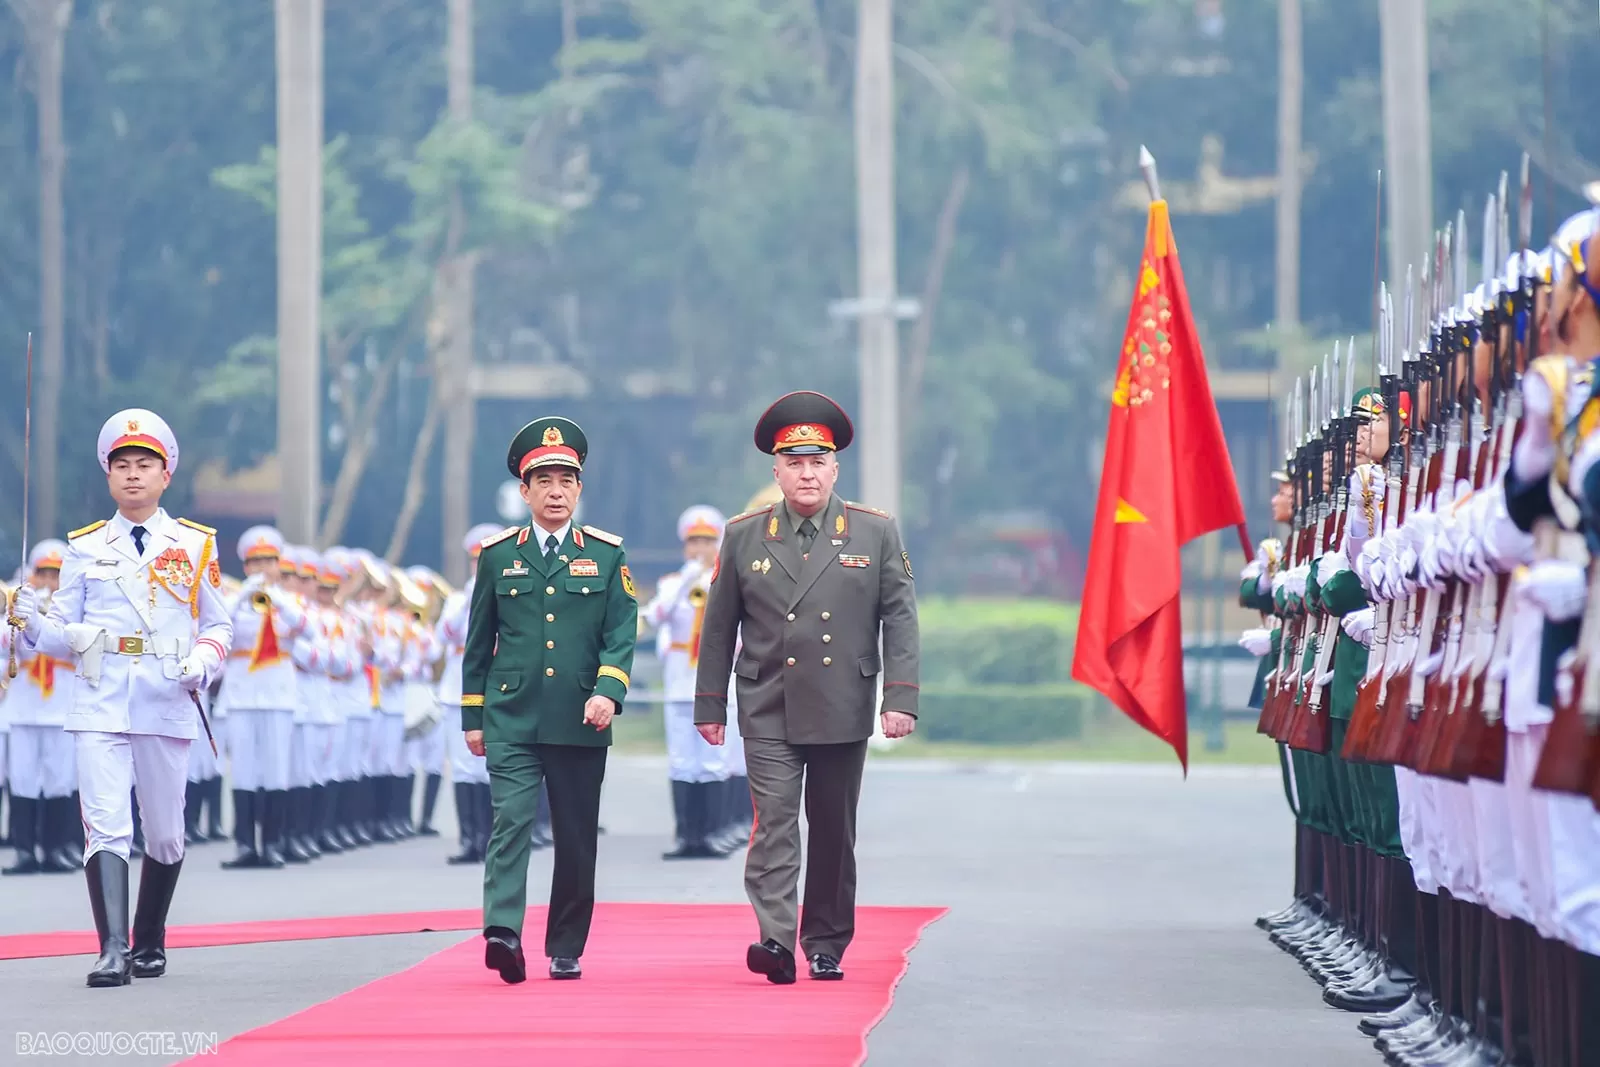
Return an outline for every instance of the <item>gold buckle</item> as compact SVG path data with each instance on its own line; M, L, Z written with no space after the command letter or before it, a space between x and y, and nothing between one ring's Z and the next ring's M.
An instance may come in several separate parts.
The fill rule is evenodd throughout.
M117 654L123 655L140 656L144 654L144 640L140 637L117 637Z

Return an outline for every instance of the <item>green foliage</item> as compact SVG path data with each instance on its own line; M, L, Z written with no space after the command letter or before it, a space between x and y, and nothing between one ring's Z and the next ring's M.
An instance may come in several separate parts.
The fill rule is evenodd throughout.
M919 603L924 686L1032 686L1062 684L1069 679L1077 612L1076 606L1048 600L928 599Z
M991 745L1012 744L1080 738L1092 707L1092 691L1071 684L1042 686L925 687L920 694L917 734L929 742L962 742Z

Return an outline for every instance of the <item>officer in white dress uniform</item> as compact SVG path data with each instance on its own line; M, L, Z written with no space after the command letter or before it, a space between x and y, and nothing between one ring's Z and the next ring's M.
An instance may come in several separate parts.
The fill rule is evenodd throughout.
M71 665L42 653L25 654L19 650L19 673L12 683L2 712L11 725L7 773L13 800L11 845L17 850L17 862L0 873L11 875L45 872L66 873L81 868L83 836L76 803L77 780L73 740L62 728L73 699ZM30 554L26 581L36 592L40 611L47 611L50 599L58 587L67 545L57 539L38 542Z
M307 840L312 851L339 853L348 847L337 833L337 796L345 765L347 694L351 683L360 673L357 651L342 622L343 616L335 597L344 575L330 553L315 554L315 575L304 577L302 583L306 596L313 602L313 625L319 628L321 645L327 655L318 681L322 693L310 702L311 720L320 727L321 741L315 752L310 805L312 826Z
M476 563L483 541L498 534L503 528L494 524L478 524L468 531L461 547L471 561L466 586L447 597L436 628L436 642L444 658L444 668L438 684L437 696L442 708L441 730L446 740L462 850L446 860L451 865L482 863L492 827L492 805L486 757L472 754L467 748L460 722L460 707L462 668L472 592L475 586Z
M333 728L328 707L328 670L333 651L315 600L320 555L309 546L288 545L280 562L281 585L305 617L289 654L295 669L294 729L291 744L289 784L281 833L281 851L287 863L305 863L320 856L322 851L315 839L315 789L326 783Z
M374 841L393 842L404 837L397 816L409 807L409 799L401 796L403 785L400 775L404 768L404 715L402 677L402 663L405 650L402 620L390 605L397 594L397 587L388 565L363 548L354 550L376 584L368 586L360 605L371 651L367 670L376 695L369 727L367 762L367 832Z
M443 773L444 759L444 738L441 728L441 712L436 701L437 685L436 671L443 657L443 648L437 644L436 620L424 616L412 628L413 653L408 659L406 683L407 729L405 761L410 774L405 792L409 798L414 791L414 779L420 773L424 779L421 815L415 831L418 836L439 836L432 823ZM437 578L427 567L415 566L406 570L407 577L428 596L430 607L437 604Z
M226 869L281 868L285 863L280 844L287 806L297 682L291 657L293 644L304 625L304 613L297 600L282 584L281 558L286 547L280 532L269 526L255 526L242 533L236 549L247 576L230 615L235 642L223 676L219 699L227 704L228 743L237 854L220 865Z
M86 876L101 952L88 978L89 986L125 986L132 978L164 974L166 919L184 855L184 794L190 742L204 736L195 697L221 669L232 647L233 629L223 601L214 530L166 515L159 502L180 460L176 439L163 419L144 409L128 409L115 414L101 429L97 452L118 510L114 517L71 533L60 588L43 616L31 587L20 591L13 605L27 648L76 663L78 682L64 728L75 735L82 821L88 836ZM129 853L133 831L132 792L137 783L146 850L129 945Z

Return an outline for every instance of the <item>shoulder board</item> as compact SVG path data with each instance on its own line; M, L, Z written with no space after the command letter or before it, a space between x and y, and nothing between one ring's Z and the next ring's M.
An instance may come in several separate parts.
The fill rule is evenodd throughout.
M72 540L100 529L107 525L107 520L100 520L89 525L70 532L67 536L68 540Z
M583 532L599 540L614 546L621 546L623 542L622 537L589 525L583 525L581 528Z
M769 505L745 512L728 519L725 525L731 525L751 518L760 515L765 515L772 511L775 505Z
M178 523L201 532L209 536L215 536L217 531L213 528L204 525L182 517L175 519Z
M503 530L480 541L480 548L488 548L516 534L519 529L519 526L510 526Z
M873 514L885 518L893 518L888 512L856 502L850 501L846 501L845 506L849 509Z

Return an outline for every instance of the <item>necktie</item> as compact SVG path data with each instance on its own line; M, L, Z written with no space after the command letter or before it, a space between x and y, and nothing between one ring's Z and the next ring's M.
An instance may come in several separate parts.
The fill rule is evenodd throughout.
M802 521L799 530L802 542L803 552L808 555L817 532L816 526L807 518Z
M544 559L548 563L555 553L559 543L556 537L552 534L546 536L544 544Z
M147 533L146 529L142 526L134 526L131 531L132 537L136 547L136 551L142 556L144 549L144 539Z

